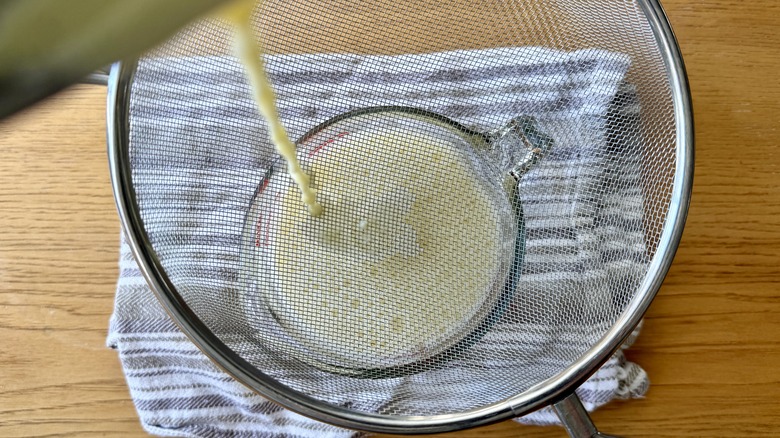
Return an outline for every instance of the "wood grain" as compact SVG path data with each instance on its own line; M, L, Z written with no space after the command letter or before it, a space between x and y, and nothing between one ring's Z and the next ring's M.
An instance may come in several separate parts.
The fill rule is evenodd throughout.
M645 330L629 356L647 369L653 384L645 400L614 403L594 414L596 422L604 430L631 436L780 436L780 292L780 130L780 80L780 4L774 0L739 1L735 0L666 0L665 5L685 55L694 97L697 143L696 176L692 206L685 234L670 274L648 314ZM104 346L116 278L119 227L110 190L105 151L105 89L80 85L0 124L0 436L144 436L131 403L115 353ZM528 427L508 422L453 435L464 437L562 437L561 429Z

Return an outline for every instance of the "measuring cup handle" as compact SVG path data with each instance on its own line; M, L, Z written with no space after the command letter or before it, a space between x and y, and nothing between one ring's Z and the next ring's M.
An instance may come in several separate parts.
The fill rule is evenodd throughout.
M535 118L528 116L520 116L512 119L504 125L494 130L484 133L489 142L496 147L501 147L502 142L509 142L507 147L521 147L525 149L525 154L520 160L513 162L509 171L510 175L517 181L523 176L549 152L553 145L553 139L541 131Z
M572 394L552 406L571 438L619 438L615 436L600 433L592 421L589 415L576 394Z

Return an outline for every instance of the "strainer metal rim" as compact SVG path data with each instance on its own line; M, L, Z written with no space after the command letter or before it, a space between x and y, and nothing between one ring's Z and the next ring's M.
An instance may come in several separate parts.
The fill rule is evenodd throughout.
M266 398L300 414L346 428L385 433L430 433L445 432L483 425L526 414L549 404L557 402L569 395L607 360L640 321L659 289L670 267L680 241L690 202L693 181L694 143L692 106L686 72L679 47L667 17L658 0L636 0L643 11L655 36L669 77L675 115L676 135L676 157L674 182L669 208L657 249L639 291L610 330L582 356L559 374L540 383L519 395L490 405L456 414L428 416L389 416L356 412L326 403L290 389L256 369L230 349L208 329L180 296L164 271L144 228L133 187L129 155L129 103L130 89L138 59L114 64L109 78L107 104L107 137L110 172L115 199L123 229L142 274L165 309L183 332L217 365L241 383Z

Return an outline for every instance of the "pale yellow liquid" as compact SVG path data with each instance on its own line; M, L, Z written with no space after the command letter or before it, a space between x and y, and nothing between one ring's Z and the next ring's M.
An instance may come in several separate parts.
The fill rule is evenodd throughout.
M315 175L319 190L315 191L296 157L296 149L279 121L274 93L264 70L261 49L251 30L250 14L254 2L240 1L226 14L236 25L237 52L245 66L259 110L267 121L272 142L287 163L290 175L297 185L282 193L273 254L279 284L268 301L274 314L298 341L320 353L343 362L353 360L356 366L381 366L421 356L458 332L480 311L497 275L500 239L497 212L482 184L476 181L468 164L446 144L435 138L403 133L348 136L312 163L311 172ZM322 212L317 195L328 208L324 215L316 219Z
M296 155L296 146L289 138L278 116L275 94L265 71L260 42L254 35L251 24L251 12L256 2L246 1L240 1L227 12L228 17L232 20L235 26L236 51L243 64L251 85L254 99L260 112L268 124L269 136L277 151L287 163L288 172L300 190L300 198L307 207L311 216L320 216L323 207L316 201L316 192L311 188L309 177L302 169Z
M279 295L271 300L274 312L283 324L311 348L342 359L351 358L367 366L375 358L378 366L391 358L411 357L446 343L447 337L470 328L465 326L482 309L497 275L500 239L497 212L484 185L475 179L473 171L448 143L419 134L398 132L390 134L353 134L340 139L314 161L311 168L320 196L328 208L322 219L312 219L300 204L293 187L282 194L274 260L280 279Z

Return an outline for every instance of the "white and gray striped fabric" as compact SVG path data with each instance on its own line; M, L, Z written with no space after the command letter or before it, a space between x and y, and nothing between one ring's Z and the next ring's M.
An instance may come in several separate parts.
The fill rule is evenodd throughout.
M280 112L294 138L325 119L354 108L386 104L420 106L444 113L477 129L486 129L519 114L534 115L557 145L541 165L524 178L520 192L528 227L526 264L518 288L540 289L545 278L567 278L566 301L596 315L599 323L587 327L575 321L556 333L527 319L524 334L513 324L498 325L487 337L490 348L516 342L544 345L548 338L565 335L573 339L572 352L583 351L605 330L604 324L624 307L625 292L613 293L641 280L648 259L641 230L642 193L635 178L639 175L638 136L617 136L609 120L637 121L639 108L635 91L624 79L631 63L626 56L599 50L564 52L532 47L410 55L401 63L398 57L343 55L267 56L267 65L280 96ZM165 436L209 437L302 436L352 436L356 433L298 416L260 398L215 367L177 328L158 303L143 278L123 238L115 309L110 322L108 345L117 350L143 427L150 433ZM151 107L163 104L155 91L156 83L143 83L143 72L187 71L187 64L219 66L210 80L244 80L240 68L232 59L215 62L213 58L170 61L150 59L142 62L133 93L155 97L130 104L135 116L130 135L135 144L163 145L168 141L159 129L174 129L166 135L183 138L174 128L190 109L178 107L165 113ZM650 384L644 370L626 360L621 349L577 390L589 411L616 398L642 397ZM296 105L296 95L319 87L300 87L305 81L328 85L328 92L342 97L331 102L325 93L316 107ZM409 83L404 95L356 92L369 80L379 92L383 81ZM558 420L548 407L517 420L529 424L555 424ZM607 178L621 183L598 203L584 200ZM134 176L139 196L144 196L144 161L137 161ZM239 110L220 116L241 118L252 114L251 101L239 101ZM199 138L197 149L220 148L220 136ZM499 89L501 93L481 103L479 90ZM464 69L464 59L483 59L479 70ZM511 84L496 87L496 78L512 76ZM209 99L190 86L190 92L202 104ZM187 190L202 188L204 169L199 168L199 181ZM233 163L221 161L218 181ZM500 391L501 382L481 382ZM625 150L622 161L608 158ZM303 71L290 70L289 65L306 66ZM415 66L408 71L398 71L398 65ZM414 83L426 84L415 94ZM559 217L564 210L569 213L566 222ZM637 329L625 345L630 345L638 333ZM541 378L551 369L539 368ZM414 377L398 385L414 384ZM559 257L565 247L569 257ZM159 120L162 113L171 120Z

